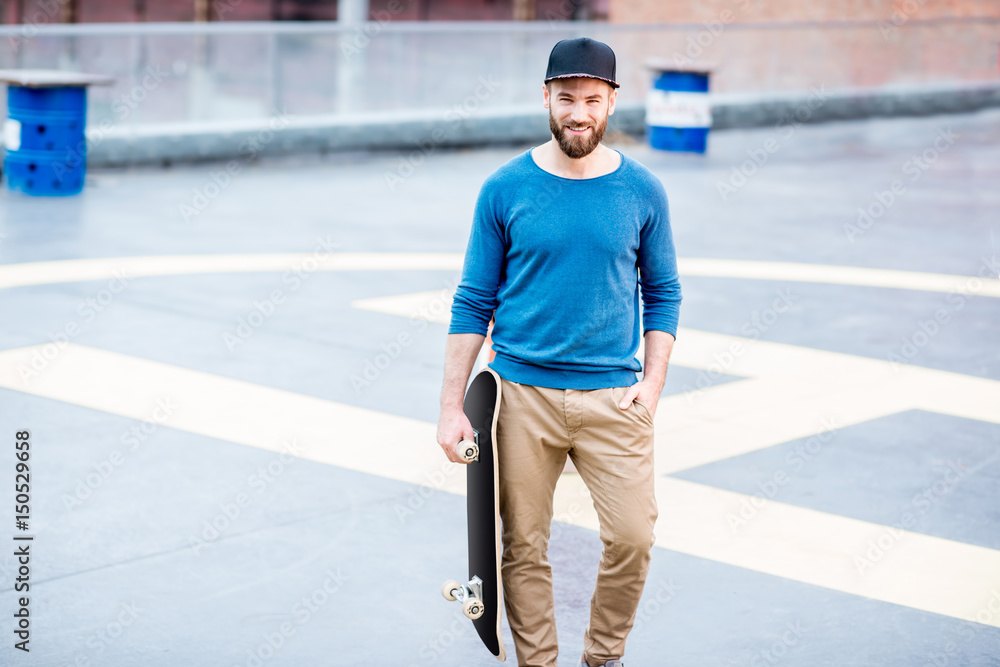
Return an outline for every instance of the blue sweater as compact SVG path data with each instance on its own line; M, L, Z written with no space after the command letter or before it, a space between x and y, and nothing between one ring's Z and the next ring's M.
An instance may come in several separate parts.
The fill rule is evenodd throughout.
M461 280L454 298L449 333L485 333L495 309L495 322L492 338L496 356L491 366L502 378L521 384L568 389L592 389L632 385L641 366L635 356L640 340L640 313L644 330L660 330L676 335L681 294L665 190L659 179L637 161L623 155L618 170L592 179L567 179L540 169L528 151L504 164L483 183L477 202Z

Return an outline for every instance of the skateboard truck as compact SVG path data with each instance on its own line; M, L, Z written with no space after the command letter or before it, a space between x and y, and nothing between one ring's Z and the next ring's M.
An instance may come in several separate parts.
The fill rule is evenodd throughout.
M482 580L477 576L473 576L467 585L454 580L447 580L442 587L442 594L448 600L453 601L458 600L462 602L463 613L469 618L473 620L480 618L486 610L482 600Z
M474 437L474 441L463 440L458 443L457 449L457 453L460 459L466 463L470 463L478 460L479 456L479 432L473 429Z

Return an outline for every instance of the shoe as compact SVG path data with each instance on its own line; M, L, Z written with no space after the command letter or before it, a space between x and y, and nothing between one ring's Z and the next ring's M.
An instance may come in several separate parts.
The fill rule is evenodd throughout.
M599 665L595 665L594 667L624 667L624 663L619 660L612 660L606 662L603 666ZM586 662L585 653L581 658L580 667L592 667L587 661Z

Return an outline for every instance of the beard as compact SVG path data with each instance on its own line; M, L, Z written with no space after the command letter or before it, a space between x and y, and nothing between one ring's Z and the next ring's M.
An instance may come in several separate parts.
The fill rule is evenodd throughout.
M606 115L598 126L592 126L593 131L590 135L576 136L569 135L563 125L556 121L550 107L549 112L549 126L560 148L569 158L576 159L582 158L593 152L602 140L606 130L608 119Z

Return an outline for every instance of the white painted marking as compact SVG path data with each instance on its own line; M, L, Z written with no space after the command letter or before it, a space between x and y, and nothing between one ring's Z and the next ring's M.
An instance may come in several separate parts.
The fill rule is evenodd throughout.
M320 248L314 253L219 255L204 255L144 256L66 260L0 265L0 289L21 286L110 279L122 274L132 277L139 277L209 273L260 272L278 272L294 270L319 271L412 270L442 270L457 271L462 269L462 255L443 253L331 253ZM316 268L312 268L312 262L316 262Z
M443 463L435 439L436 427L427 423L228 378L74 344L64 344L58 355L37 375L30 374L32 360L51 344L0 351L0 386L135 419L149 420L159 399L178 405L162 425L229 441L275 451L293 433L305 458L364 472L380 471L383 476L416 484L435 485L426 475L448 470L447 479L456 478L457 464ZM399 443L423 443L412 447L399 448Z
M712 373L720 355L738 343L742 351L718 370L749 379L664 399L657 414L657 468L660 473L680 470L817 433L827 418L836 428L909 409L921 409L1000 423L1000 382L912 366L894 368L886 361L683 329L672 362ZM147 419L157 399L172 399L179 406L164 425L276 452L290 435L304 448L304 458L461 494L465 483L459 467L444 460L434 441L434 425L68 343L38 377L21 374L45 345L0 352L0 386L137 419ZM733 532L723 518L752 497L662 477L658 486L662 514L656 530L661 547L875 599L970 620L983 608L985 592L1000 586L1000 551L900 531L890 549L862 575L851 558L864 555L867 543L887 531L885 527L770 501L744 529ZM206 255L86 259L0 266L0 288L131 276L294 270L311 261L305 270L460 270L462 255L413 253L247 255ZM997 279L861 268L705 259L681 259L682 274L882 287L1000 297L1000 283ZM448 308L420 310L442 295L440 291L355 302L358 307L447 322ZM579 525L596 529L596 519L577 477L567 475L557 488L557 515ZM988 624L1000 627L1000 615L992 615Z
M894 365L890 361L681 328L670 364L704 371L706 378L715 372L749 378L705 389L688 388L682 393L662 398L656 413L656 464L658 474L668 474L794 440L814 437L835 429L910 410L918 409L1000 424L1000 382L911 365ZM432 317L428 302L442 299L440 290L353 301L352 306L407 317L421 317L444 324L450 319L450 308L438 308Z
M683 510L670 513L657 527L657 537L666 547L697 555L710 554L714 560L841 591L960 618L973 616L984 590L1000 584L1000 552L918 533L898 531L883 551L873 550L869 544L888 532L885 526L771 501L734 534L729 524L731 514L737 516L747 496L676 479L660 478L656 491L664 504L677 504ZM929 584L925 576L933 577L935 583Z
M459 466L446 462L435 442L434 425L290 392L69 343L62 348L58 357L38 376L23 377L21 370L45 345L0 351L0 386L135 419L148 419L156 400L170 399L177 406L163 425L277 452L290 437L304 448L303 458L460 494L465 483ZM1000 551L906 532L863 575L857 574L853 556L864 556L869 539L877 539L885 527L770 501L744 528L733 533L726 518L752 497L662 477L657 485L661 516L656 528L659 545L705 558L896 604L970 620L981 607L982 593L1000 585ZM596 528L592 507L578 478L567 474L559 483L556 501L557 517L588 528ZM988 624L1000 627L1000 614L993 616Z
M694 259L679 258L678 262L681 275L835 284L965 294L1000 297L1000 281L995 271L995 261L991 273L985 276L970 276L830 265L698 258Z
M655 528L657 545L679 552L817 586L970 621L983 609L990 592L1000 587L1000 551L903 530L888 531L885 526L768 500L752 517L734 531L730 522L752 498L746 495L663 476L657 482L656 492L660 515ZM585 486L578 475L563 475L554 508L557 517L571 517L576 525L598 531L599 523ZM1000 614L993 614L988 624L1000 628Z
M0 265L0 289L21 286L110 279L123 270L129 276L145 276L268 271L285 271L299 268L309 259L317 260L319 271L408 270L462 270L463 255L455 253L330 253L322 249L314 253L220 255L175 255L59 260L18 264ZM980 277L838 266L755 261L695 258L679 258L679 269L682 275L836 284L979 295L1000 298L1000 280L993 276L984 279Z

